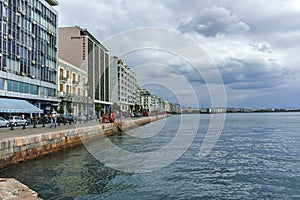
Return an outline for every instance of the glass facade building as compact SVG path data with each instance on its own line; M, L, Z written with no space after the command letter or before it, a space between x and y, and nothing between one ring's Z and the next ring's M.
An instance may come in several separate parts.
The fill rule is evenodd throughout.
M50 111L51 107L56 106L58 101L57 94L57 71L58 67L57 32L57 11L52 7L58 5L58 2L54 0L0 0L0 97L11 97L25 99L46 111Z

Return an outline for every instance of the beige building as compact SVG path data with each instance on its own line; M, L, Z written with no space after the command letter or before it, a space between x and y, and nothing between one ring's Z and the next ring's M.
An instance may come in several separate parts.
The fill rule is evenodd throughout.
M88 109L88 105L92 103L87 97L87 89L86 85L87 81L87 72L59 58L59 79L58 84L59 98L62 99L58 109L64 112L61 114L69 115L80 116L86 114Z
M63 27L58 29L58 52L59 58L64 60L72 65L77 66L82 70L87 72L88 76L87 81L88 98L90 98L92 102L89 108L88 113L90 115L95 115L95 110L96 106L100 105L105 112L109 112L109 109L112 104L110 98L110 83L109 60L108 49L103 46L98 39L93 36L87 29L83 29L77 25L73 27Z

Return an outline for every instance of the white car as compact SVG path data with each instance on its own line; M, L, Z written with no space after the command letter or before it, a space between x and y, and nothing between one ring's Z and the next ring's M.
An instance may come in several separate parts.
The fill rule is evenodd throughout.
M27 125L27 120L22 118L21 116L10 116L8 120L9 120L9 123L15 125L13 126L23 125L25 125L23 124Z
M1 117L0 118L0 127L9 127L9 121Z

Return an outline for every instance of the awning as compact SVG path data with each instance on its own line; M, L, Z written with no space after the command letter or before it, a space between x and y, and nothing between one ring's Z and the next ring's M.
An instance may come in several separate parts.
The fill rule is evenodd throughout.
M42 110L35 106L24 100L9 99L5 98L0 98L0 113L43 113L43 110Z

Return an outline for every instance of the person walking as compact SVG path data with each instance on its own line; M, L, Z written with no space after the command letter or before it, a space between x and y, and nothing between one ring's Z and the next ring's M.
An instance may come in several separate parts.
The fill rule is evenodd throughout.
M57 114L54 108L53 107L51 114L51 121L50 128L52 128L54 126L56 129L56 116Z

